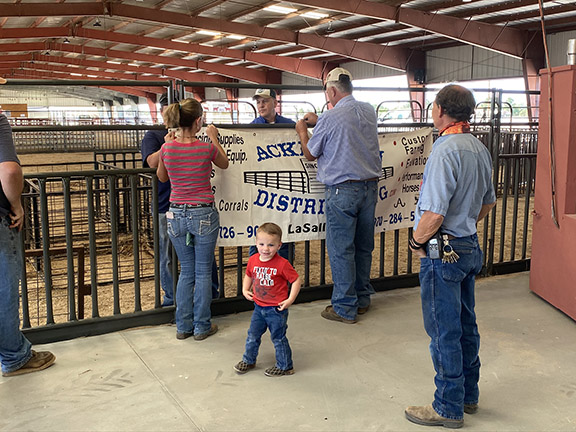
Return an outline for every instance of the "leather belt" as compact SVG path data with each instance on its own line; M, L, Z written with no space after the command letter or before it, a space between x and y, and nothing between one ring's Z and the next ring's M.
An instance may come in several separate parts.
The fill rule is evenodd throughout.
M170 207L173 208L182 209L193 208L212 207L213 203L200 203L196 204L180 203L170 203Z
M378 181L379 179L378 177L374 177L376 178L372 178L363 180L348 180L341 183L358 183L363 182Z

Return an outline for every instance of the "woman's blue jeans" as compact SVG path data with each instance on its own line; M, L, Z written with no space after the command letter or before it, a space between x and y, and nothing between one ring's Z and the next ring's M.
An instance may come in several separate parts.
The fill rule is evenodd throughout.
M478 385L480 366L479 354L480 338L476 322L474 288L476 275L482 270L482 252L479 247L477 235L475 235L450 240L450 244L460 257L456 263L442 263L442 259L421 258L420 278L422 306L425 330L431 338L430 351L436 373L435 380L436 388L433 405L436 412L442 416L453 419L463 419L463 405L478 403L479 392Z
M217 239L219 227L219 216L217 210L213 207L189 207L184 209L171 207L172 218L167 214L167 230L180 262L181 269L176 290L176 311L175 316L177 332L201 334L209 331L211 326L211 312L210 307L212 296L211 290L212 282L212 267L214 259L214 251Z
M257 358L262 336L268 327L270 333L272 342L275 348L276 360L276 367L283 370L288 370L293 368L292 357L292 352L286 334L287 329L288 309L280 311L275 306L263 307L256 304L253 312L246 342L246 349L243 357L243 361L248 364L255 364Z
M347 182L332 186L326 186L326 211L327 227L326 240L332 275L333 283L332 305L337 314L347 319L356 319L358 307L364 308L370 306L370 296L375 293L370 283L370 274L374 244L374 218L377 199L377 180L360 182Z
M0 217L0 359L2 372L11 372L21 368L31 358L31 343L25 338L20 330L19 303L19 287L22 271L22 261L20 237L16 229L9 229L9 221L7 217Z

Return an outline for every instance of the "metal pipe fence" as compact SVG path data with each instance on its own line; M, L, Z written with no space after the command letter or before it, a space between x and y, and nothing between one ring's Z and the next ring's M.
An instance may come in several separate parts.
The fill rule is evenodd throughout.
M33 341L44 342L117 330L137 325L165 323L171 320L174 308L161 308L158 256L157 180L154 170L141 168L140 151L129 149L120 151L106 150L94 152L93 160L73 165L82 169L25 174L26 190L23 196L27 217L23 237L26 268L22 284L23 324L25 331ZM500 151L534 151L534 136L523 131L518 133L526 138L511 135L499 149L495 167L499 193L497 210L479 224L479 234L485 257L485 274L496 274L529 269L532 194L534 185L535 153L500 153ZM372 271L372 283L377 291L418 285L419 260L413 257L407 245L411 228L377 234ZM216 252L221 293L213 305L214 315L247 310L250 306L241 294L242 279L248 256L248 247L220 247ZM302 276L303 288L298 301L308 301L330 297L331 275L324 241L307 241L295 243L295 266ZM486 133L479 132L480 138L486 141Z

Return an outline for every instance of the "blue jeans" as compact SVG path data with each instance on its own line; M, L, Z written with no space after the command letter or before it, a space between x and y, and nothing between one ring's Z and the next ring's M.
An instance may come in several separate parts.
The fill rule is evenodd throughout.
M374 218L377 199L377 180L360 182L347 182L332 186L326 186L326 213L327 227L326 240L332 275L333 283L332 306L337 314L347 319L356 319L358 307L368 307L370 303L370 295L375 294L370 282L370 274L374 244Z
M160 273L160 278L162 290L164 291L164 297L162 302L162 306L170 306L174 304L173 284L172 267L172 253L170 239L167 230L167 222L165 213L159 213L159 233Z
M160 279L162 288L164 292L164 298L162 302L162 306L171 306L174 304L172 264L172 254L170 238L167 231L167 225L165 213L159 213L159 221L160 255ZM215 259L212 265L212 298L215 299L219 298L220 294L219 289L218 268Z
M17 230L9 228L9 219L3 216L0 220L0 358L2 372L10 372L20 369L31 357L31 344L24 336L20 330L19 305L19 285L22 273L22 261L20 237Z
M211 326L211 314L210 305L212 297L212 267L214 260L214 251L217 239L219 226L219 216L217 210L213 207L188 208L184 209L170 207L170 210L173 214L173 219L167 218L167 227L170 238L180 262L181 269L177 285L175 322L179 333L191 333L200 334L208 332Z
M482 269L482 252L479 247L477 235L475 235L450 240L450 244L460 257L456 263L442 263L441 259L421 258L420 278L422 306L425 330L431 338L430 351L436 373L435 380L436 388L433 405L437 413L450 419L463 419L463 405L477 403L479 395L478 385L480 366L479 354L480 338L476 322L474 293L475 277Z
M286 334L287 329L288 309L282 311L278 311L277 307L272 306L264 307L255 304L248 333L243 361L248 364L255 364L257 358L262 336L266 331L267 327L270 331L271 339L275 349L276 361L276 367L283 370L288 370L293 368L292 357L292 352Z

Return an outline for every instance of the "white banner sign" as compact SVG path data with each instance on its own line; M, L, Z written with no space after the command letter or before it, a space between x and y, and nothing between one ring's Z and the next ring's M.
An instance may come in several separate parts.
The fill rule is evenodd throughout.
M326 228L324 185L316 180L317 162L308 162L302 154L298 136L293 129L219 129L221 143L231 163L227 171L214 168L212 182L216 206L220 215L220 225L219 246L244 246L254 244L255 231L262 222L274 222L283 228L283 242L324 239ZM375 233L413 226L414 212L423 175L424 165L432 147L432 128L427 128L411 132L380 135L380 144L382 159L382 173L378 185L378 198L375 221ZM203 134L200 139L209 139Z

